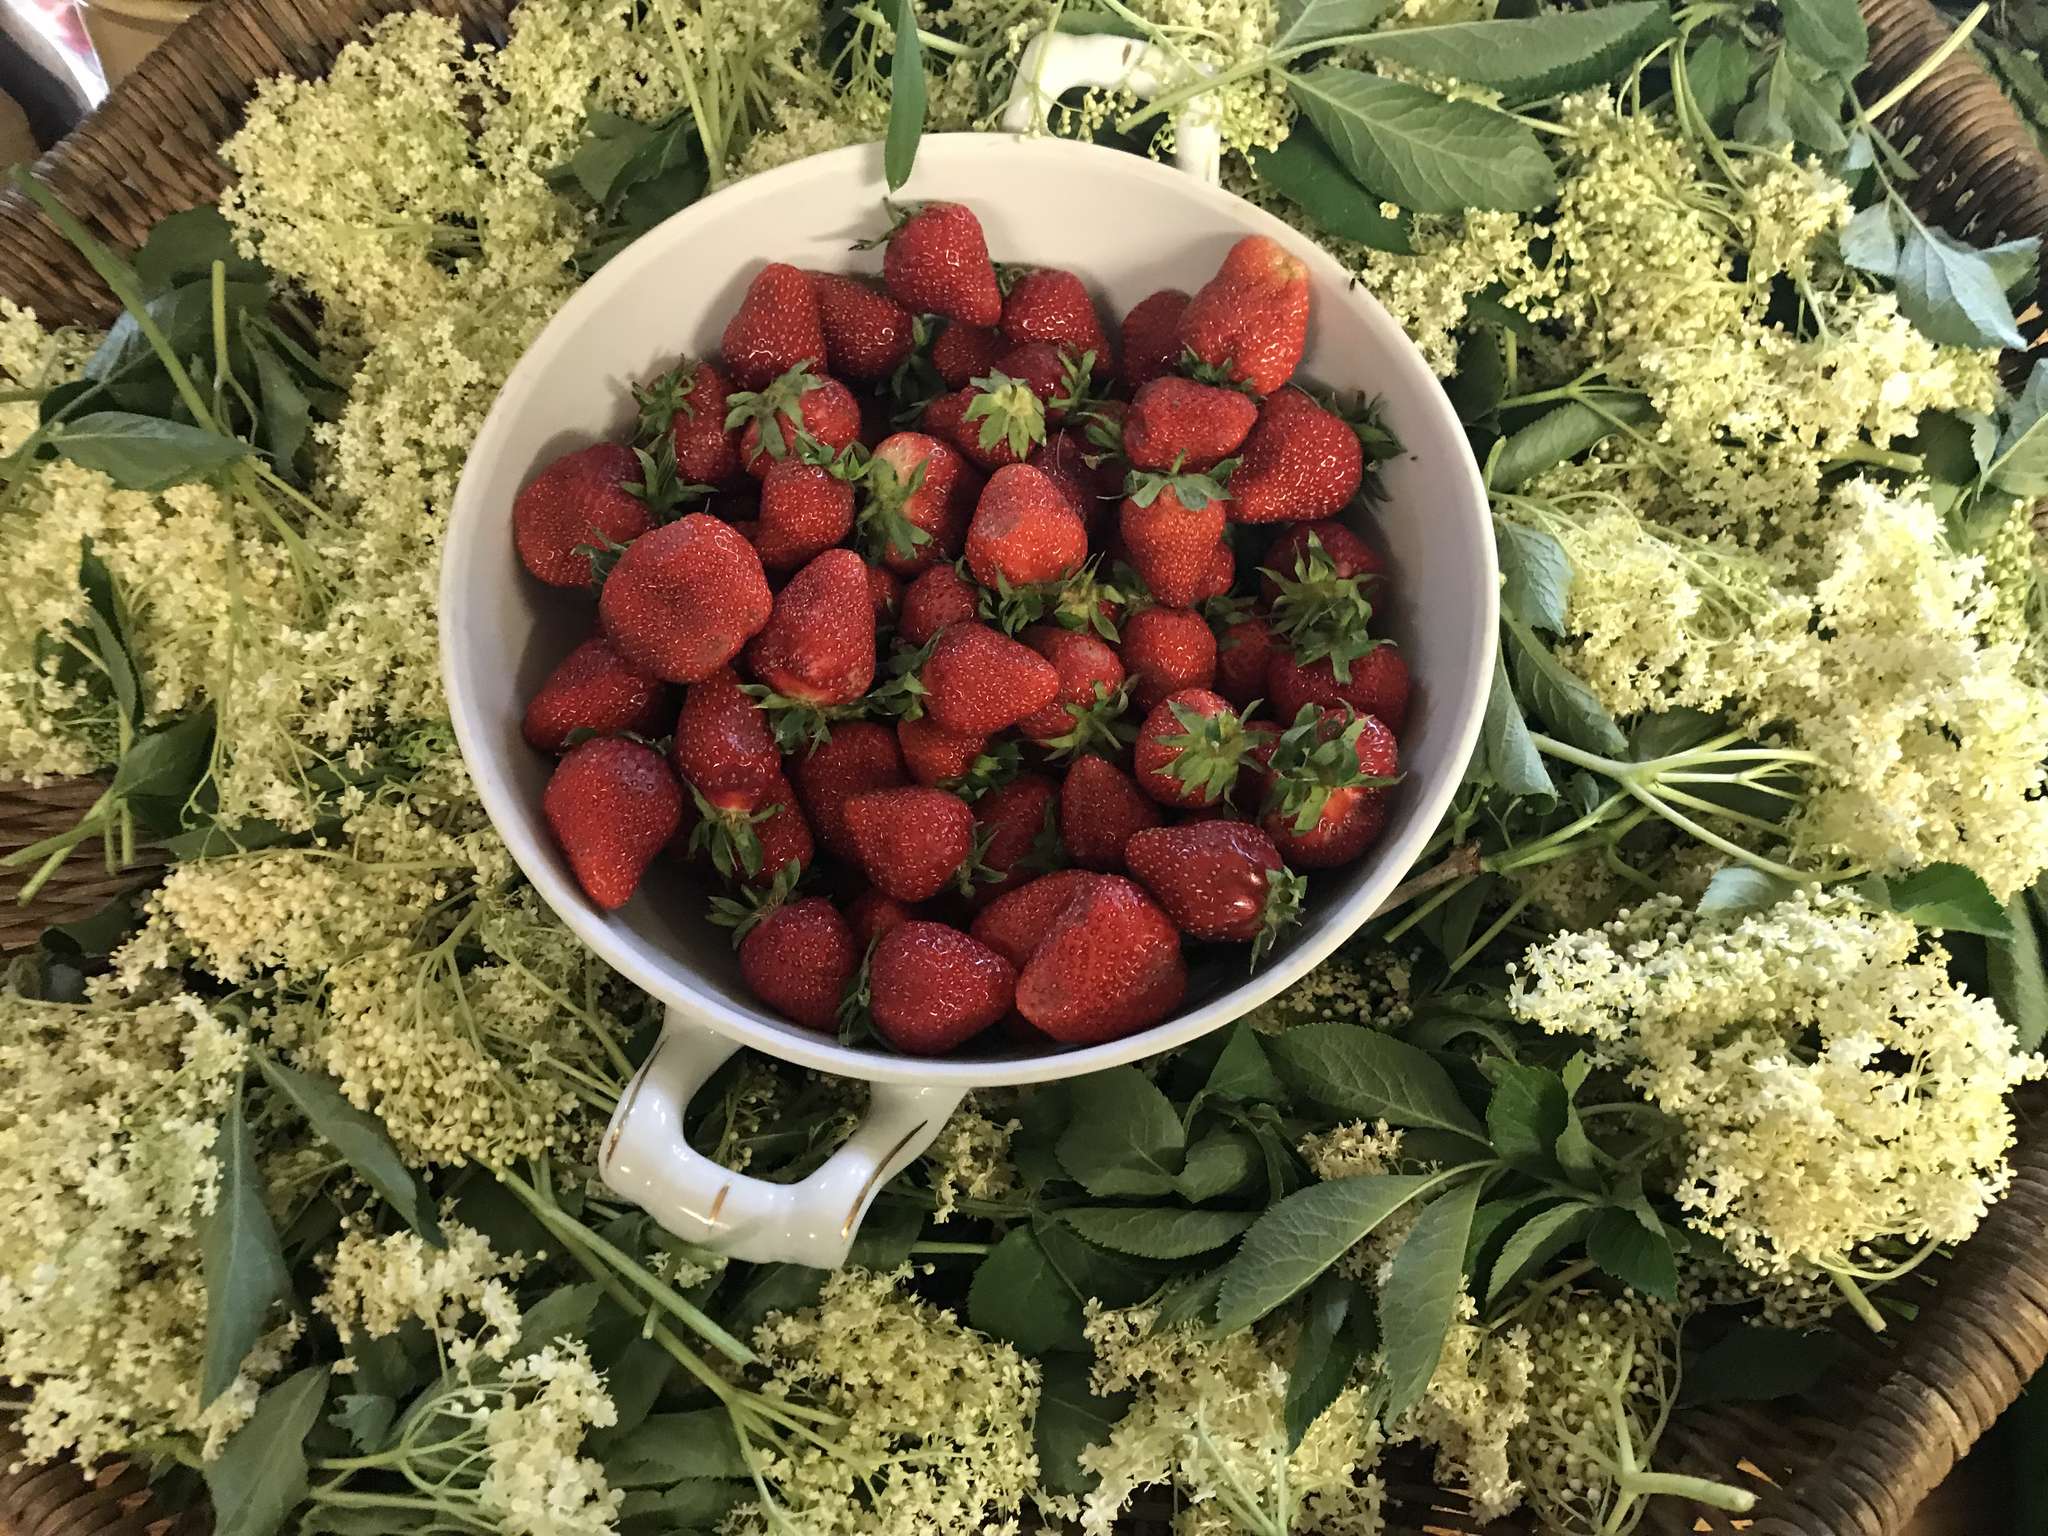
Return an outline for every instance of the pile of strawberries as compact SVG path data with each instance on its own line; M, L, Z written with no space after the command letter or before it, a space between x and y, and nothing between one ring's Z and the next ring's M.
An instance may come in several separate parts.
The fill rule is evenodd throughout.
M938 1054L1000 1024L1015 1041L1075 1045L1112 1039L1159 1022L1184 1000L1186 941L1264 947L1299 914L1306 872L1355 861L1382 831L1409 691L1401 651L1369 632L1380 562L1335 516L1362 494L1370 461L1398 451L1371 413L1292 385L1310 318L1305 267L1270 238L1244 238L1197 294L1164 290L1132 308L1113 341L1073 272L994 266L976 215L959 204L925 204L887 235L883 284L775 263L760 271L724 332L719 361L689 361L642 389L638 445L602 441L552 462L522 490L512 510L519 556L540 582L597 593L597 626L533 697L523 727L534 749L560 757L544 795L547 820L586 894L602 909L625 904L656 857L703 859L729 884L711 916L734 927L743 977L763 1004L801 1025Z

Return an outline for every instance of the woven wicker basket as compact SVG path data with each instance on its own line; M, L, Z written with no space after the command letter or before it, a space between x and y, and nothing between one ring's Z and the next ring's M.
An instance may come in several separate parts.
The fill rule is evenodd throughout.
M1645 1527L1659 1536L1743 1531L1753 1536L1898 1536L1916 1508L2048 1358L2048 1102L2024 1100L2012 1191L1958 1255L1924 1271L1934 1284L1914 1321L1883 1343L1860 1339L1856 1359L1810 1401L1679 1416L1665 1437L1659 1460L1668 1466L1754 1486L1761 1502L1742 1520L1667 1501L1653 1508ZM455 17L477 39L501 37L514 0L214 0L127 79L94 117L34 168L70 208L114 242L132 247L161 216L215 197L227 176L215 153L259 82L282 71L315 76L375 19L402 9L428 9ZM1884 124L1924 173L1916 188L1924 214L1973 239L2048 234L2048 163L1992 80L1959 52L1933 73ZM204 1523L203 1510L171 1519L152 1507L136 1470L114 1465L90 1475L61 1464L0 1476L0 1536L165 1536ZM0 193L0 291L56 322L106 323L114 307L85 264L17 192ZM150 864L112 874L83 849L26 909L15 904L21 876L0 871L0 952L30 944L47 924L84 917L152 875ZM1862 95L1873 101L1935 50L1948 28L1926 0L1862 0L1872 33L1872 62ZM98 794L97 784L72 782L35 789L0 784L0 855L70 825ZM1425 1467L1399 1462L1388 1469L1393 1530L1449 1536L1472 1529L1459 1499L1429 1487ZM0 1427L0 1470L12 1446Z

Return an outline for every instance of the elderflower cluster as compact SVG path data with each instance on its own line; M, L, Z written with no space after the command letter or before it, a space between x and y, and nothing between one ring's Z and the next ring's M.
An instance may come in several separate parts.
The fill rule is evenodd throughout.
M1163 1485L1185 1503L1175 1529L1184 1536L1223 1536L1235 1530L1314 1532L1322 1536L1380 1536L1384 1490L1376 1469L1382 1439L1363 1384L1348 1384L1289 1453L1285 1411L1288 1366L1249 1328L1220 1337L1187 1324L1155 1330L1156 1309L1104 1310L1091 1301L1086 1333L1097 1354L1091 1383L1097 1396L1129 1391L1133 1400L1104 1443L1081 1452L1080 1465L1099 1479L1082 1504L1081 1528L1089 1536L1107 1536L1138 1490Z
M1842 1271L1875 1246L1965 1239L2009 1182L2010 1090L2044 1071L2041 1058L2020 1054L1993 1004L1964 990L1948 976L1947 956L1901 915L1867 910L1849 894L1800 892L1766 911L1725 918L1685 913L1676 897L1656 897L1596 931L1563 934L1529 951L1509 994L1517 1016L1549 1033L1586 1037L1593 1053L1680 1125L1684 1150L1673 1193L1694 1227L1719 1239L1739 1262L1760 1273Z
M1467 322L1470 299L1497 284L1504 285L1503 300L1534 321L1546 317L1556 296L1555 276L1535 259L1531 246L1540 231L1528 218L1510 213L1476 210L1454 215L1422 215L1413 220L1410 254L1396 254L1333 242L1332 251L1356 270L1367 289L1401 323L1437 375L1449 376L1458 365L1457 330Z
M1482 1525L1515 1509L1522 1501L1522 1485L1511 1465L1510 1442L1530 1421L1533 1368L1527 1329L1516 1325L1492 1333L1476 1324L1477 1307L1469 1295L1460 1295L1456 1319L1447 1333L1438 1364L1420 1400L1387 1429L1390 1444L1418 1440L1435 1448L1434 1467L1440 1486L1461 1491L1471 1503L1474 1520Z
M987 1116L976 1096L971 1094L952 1115L925 1156L932 1169L933 1223L944 1223L954 1213L961 1198L983 1201L998 1199L1015 1188L1018 1174L1010 1158L1010 1140L1022 1123L1013 1117L998 1121Z
M770 1315L752 1341L770 1370L767 1395L799 1397L842 1417L831 1448L792 1438L762 1450L773 1509L756 1504L739 1510L728 1529L736 1536L758 1531L844 1536L883 1530L902 1536L950 1536L963 1531L1016 1532L1018 1516L1039 1475L1031 1428L1039 1393L1039 1367L1013 1348L966 1329L951 1312L916 1300L902 1285L907 1276L844 1269L828 1278L816 1304L796 1313Z
M509 1284L525 1266L519 1255L500 1256L484 1234L458 1222L443 1221L441 1246L432 1246L411 1230L381 1235L351 1223L325 1262L328 1283L312 1305L333 1325L345 1349L359 1332L369 1338L388 1337L412 1320L424 1326L442 1356L458 1370L465 1370L479 1353L487 1360L502 1361L518 1341L521 1313ZM481 1322L481 1332L468 1321L473 1317Z
M1369 951L1327 961L1281 993L1245 1015L1246 1022L1261 1033L1278 1033L1299 1023L1332 1020L1366 1023L1398 1030L1410 1017L1410 967L1406 953L1391 946L1378 946Z
M504 1395L483 1419L484 1470L475 1494L479 1514L503 1536L611 1536L624 1495L610 1488L602 1463L580 1453L587 1432L617 1423L616 1408L580 1341L562 1340L509 1363L501 1376Z
M1369 1125L1362 1121L1341 1122L1323 1131L1307 1133L1299 1144L1300 1154L1318 1179L1327 1180L1358 1176L1383 1174L1392 1171L1400 1155L1402 1134L1382 1119Z

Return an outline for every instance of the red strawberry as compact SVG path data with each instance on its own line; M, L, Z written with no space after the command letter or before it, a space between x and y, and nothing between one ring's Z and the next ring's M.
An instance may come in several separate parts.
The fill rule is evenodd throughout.
M909 354L913 344L912 316L894 299L858 279L834 273L814 271L809 274L816 294L826 352L826 366L835 375L870 384L887 379Z
M1014 997L1015 971L1001 955L962 931L941 923L914 920L889 929L877 943L868 965L869 1007L876 1031L897 1050L914 1055L942 1055L989 1027L1010 1011Z
M1334 657L1303 663L1290 651L1276 647L1269 660L1266 681L1267 696L1280 719L1293 719L1305 703L1328 709L1349 708L1357 713L1374 715L1397 733L1405 726L1410 696L1410 673L1400 649L1391 643L1379 643L1346 665L1347 678L1339 678Z
M851 797L845 808L860 865L870 882L887 894L905 902L924 901L938 894L967 865L973 850L973 813L957 795L934 788L909 787L871 791Z
M866 693L875 674L875 619L865 563L850 549L829 549L815 557L791 578L775 598L769 622L750 648L749 657L754 677L787 699L824 708L849 703Z
M661 755L650 747L618 737L597 737L572 748L555 767L543 795L543 810L552 832L586 895L601 909L614 910L629 901L645 871L673 835L682 817L682 794Z
M1049 863L1056 834L1057 785L1043 775L1026 772L984 794L972 806L981 863L998 880L976 886L970 897L977 907L1032 878Z
M1304 581L1313 578L1369 581L1383 575L1384 565L1375 551L1357 534L1341 523L1329 520L1297 523L1287 528L1267 548L1260 567L1267 573L1262 582L1262 593L1268 605L1280 600L1280 581ZM1326 571L1311 563L1319 552L1330 568Z
M1261 617L1252 617L1237 622L1225 630L1218 644L1214 689L1239 710L1247 709L1264 695L1269 660L1276 643L1269 624Z
M1045 407L1028 383L997 371L975 380L970 388L937 396L927 408L921 425L945 439L985 471L1026 461L1036 447L1046 443Z
M844 385L803 365L782 374L760 390L733 394L728 399L727 424L741 429L739 451L742 464L756 478L764 477L773 462L788 457L830 458L858 440L861 427L860 403Z
M1178 934L1169 916L1135 882L1106 876L1081 890L1054 922L1018 978L1015 1000L1019 1013L1050 1036L1067 1044L1087 1044L1122 1037L1158 1022L1179 1005L1185 994L1187 977Z
M1123 868L1124 847L1133 833L1163 824L1163 814L1127 774L1106 759L1091 753L1078 757L1068 771L1060 794L1059 825L1061 840L1076 863L1092 869L1112 871Z
M1193 296L1182 316L1179 340L1196 361L1226 380L1242 383L1260 396L1282 389L1299 365L1305 346L1309 301L1306 265L1268 236L1256 235L1240 239L1226 256L1217 274Z
M1235 580L1235 557L1227 540L1220 540L1212 550L1196 589L1195 600L1198 604L1228 593Z
M866 496L859 518L863 542L871 557L898 574L909 576L960 553L978 477L952 445L922 433L902 432L885 437L874 449L864 478Z
M971 927L973 936L1003 955L1015 968L1022 969L1059 916L1081 891L1103 877L1087 870L1060 870L1039 877L1002 894L975 917Z
M1037 742L1071 753L1099 744L1113 751L1122 747L1114 728L1125 704L1122 689L1126 672L1115 651L1096 635L1046 623L1027 628L1022 637L1025 643L1052 662L1060 680L1055 698L1043 709L1017 722L1019 733Z
M642 483L643 472L632 450L620 444L603 441L554 459L517 494L513 508L515 543L526 569L548 585L567 587L587 586L594 580L592 560L584 550L631 544L654 525L648 507L622 487Z
M788 264L772 263L756 275L723 334L721 349L729 374L745 389L762 390L778 377L803 364L822 372L827 354L816 289L810 275Z
M694 512L636 539L620 557L602 587L598 610L605 634L624 659L638 669L673 682L695 682L723 667L768 620L772 600L757 552L737 530L708 515Z
M898 620L898 634L908 643L919 646L929 643L948 623L976 617L978 598L976 588L950 563L932 565L916 577L905 592Z
M759 819L753 824L760 851L760 867L747 876L748 883L758 887L769 887L793 862L797 875L812 862L815 852L813 832L797 801L794 788L779 775L763 801Z
M863 953L882 934L903 923L918 919L918 910L870 886L865 888L848 903L845 914L859 948Z
M1212 820L1150 830L1135 834L1125 848L1131 874L1148 889L1184 934L1203 941L1252 942L1254 963L1284 928L1298 920L1305 882L1287 868L1271 838L1256 826L1228 820Z
M668 431L675 455L677 475L680 482L717 486L735 479L739 474L738 434L726 427L727 399L734 386L714 364L685 359L676 369L634 390L644 435Z
M1030 342L1006 351L989 372L1008 376L1023 381L1041 401L1047 423L1059 424L1089 396L1093 378L1093 366L1071 351L1046 342Z
M1281 736L1271 758L1272 788L1260 823L1292 868L1327 869L1352 862L1377 840L1387 821L1387 795L1399 763L1394 734L1376 717L1361 714L1346 724L1341 717L1305 712Z
M881 565L867 564L866 569L868 586L875 620L878 625L893 621L900 608L905 589L902 579Z
M1047 443L1033 453L1027 462L1042 472L1060 492L1087 529L1091 545L1098 542L1108 507L1114 499L1120 499L1121 487L1112 473L1106 491L1103 484L1104 474L1095 461L1103 457L1101 450L1093 448L1080 432L1070 429L1050 434Z
M781 773L781 760L767 719L728 668L722 668L688 687L675 727L670 755L676 773L702 796L722 800L737 793L746 796L746 809L753 810Z
M1024 463L998 468L982 490L966 539L966 559L970 570L983 586L997 590L1056 581L1078 568L1087 556L1087 529L1058 490L1042 472Z
M990 373L1005 345L999 332L992 328L949 322L938 335L932 346L931 359L935 369L949 390L965 389L973 379Z
M854 489L846 480L822 468L790 457L770 460L761 482L758 521L752 538L765 568L778 573L792 571L820 552L840 543L853 527Z
M988 735L1013 724L1048 705L1058 691L1058 673L1050 662L1028 647L978 622L955 622L939 634L920 675L927 694L924 707L937 723L956 733Z
M1034 342L1048 343L1069 351L1077 360L1092 352L1096 369L1104 375L1114 373L1114 359L1092 300L1080 279L1070 271L1040 267L1018 275L1002 305L1001 332L1011 348Z
M860 966L852 928L830 902L814 896L771 909L750 926L739 942L740 975L751 992L769 1008L808 1028L824 1031L834 1030L843 993Z
M577 648L553 670L529 703L521 726L526 741L540 751L563 752L570 734L584 730L599 735L652 733L661 726L667 701L667 688L630 667L602 637L592 637Z
M913 314L936 314L971 326L994 327L1003 316L1003 300L979 220L968 207L954 203L928 203L915 212L889 235L884 261L884 279L890 293Z
M1134 771L1140 788L1162 804L1178 808L1199 808L1227 801L1243 764L1257 742L1223 697L1206 689L1193 688L1174 693L1149 712L1139 731L1134 753Z
M987 736L978 734L951 732L931 718L899 719L896 726L898 746L911 778L915 783L929 787L954 784L964 778L987 745Z
M894 731L881 724L862 720L836 724L826 741L791 759L791 767L802 802L825 848L841 858L852 859L857 848L847 819L846 805L851 797L873 790L899 787L907 782Z
M1147 470L1208 469L1237 451L1259 416L1259 406L1238 391L1170 375L1154 379L1139 389L1123 420L1123 454L1134 468Z
M1166 289L1152 294L1135 306L1123 319L1121 329L1122 365L1121 376L1126 385L1135 390L1154 379L1172 373L1183 353L1179 329L1190 296L1180 289Z
M1241 462L1232 479L1232 518L1245 524L1330 518L1347 506L1359 488L1363 472L1362 443L1357 429L1298 390L1288 389L1273 394L1261 405L1257 422L1244 443Z
M1216 639L1202 616L1185 609L1148 608L1127 617L1122 626L1120 657L1133 682L1133 704L1148 712L1169 695L1187 687L1207 688L1214 680L1217 663Z
M1203 588L1225 525L1225 502L1219 488L1205 476L1182 474L1169 479L1134 477L1134 492L1121 503L1118 529L1130 564L1158 602L1170 608L1190 608Z

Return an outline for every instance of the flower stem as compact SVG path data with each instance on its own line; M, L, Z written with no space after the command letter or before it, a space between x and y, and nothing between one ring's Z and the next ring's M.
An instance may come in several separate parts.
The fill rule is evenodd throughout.
M1748 1513L1756 1505L1756 1495L1750 1491L1701 1477L1637 1469L1623 1472L1617 1478L1618 1487L1626 1495L1639 1498L1661 1495L1688 1499L1715 1509L1737 1514Z
M1990 10L1988 1L1977 5L1941 45L1935 49L1890 90L1862 111L1872 120L1879 119L1898 106L1919 87L1966 42Z
M1874 1333L1884 1333L1888 1325L1855 1278L1840 1270L1828 1268L1827 1273L1851 1310Z

